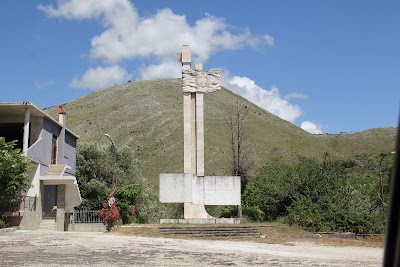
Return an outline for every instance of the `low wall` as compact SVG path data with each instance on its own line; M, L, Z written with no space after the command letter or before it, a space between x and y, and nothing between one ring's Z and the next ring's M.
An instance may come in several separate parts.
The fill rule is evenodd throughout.
M23 217L22 216L19 211L16 212L6 212L5 215L4 219L5 221L10 227L19 226Z
M26 196L24 199L23 204L24 208L23 212L20 212L22 219L19 225L21 229L28 230L36 230L40 227L39 226L42 221L42 208L41 197L39 196L34 197Z
M105 232L106 230L106 226L102 223L70 223L68 226L68 231L79 232Z
M241 220L238 218L212 218L210 219L161 219L160 222L162 224L240 224Z
M37 230L42 220L41 211L24 211L22 215L23 215L22 221L21 221L20 225L21 229L28 230Z

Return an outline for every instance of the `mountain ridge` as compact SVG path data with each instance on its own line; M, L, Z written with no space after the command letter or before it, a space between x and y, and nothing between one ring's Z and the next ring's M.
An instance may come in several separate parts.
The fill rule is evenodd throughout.
M158 173L183 173L183 115L181 79L159 79L161 80L131 82L115 86L83 96L63 104L67 114L67 127L80 135L80 142L91 141L108 144L103 134L108 133L113 139L117 147L127 145L133 149L136 155L142 162L142 173L158 188ZM255 169L268 160L277 159L288 163L300 157L313 157L321 160L327 153L337 160L362 160L368 162L376 160L380 154L392 151L395 147L396 135L396 128L378 128L357 132L334 134L311 134L292 124L255 105L246 99L222 87L222 90L204 95L205 135L205 175L228 175L230 158L229 129L225 121L228 110L233 110L238 103L246 110L245 137L252 153ZM57 119L59 109L55 106L44 111Z

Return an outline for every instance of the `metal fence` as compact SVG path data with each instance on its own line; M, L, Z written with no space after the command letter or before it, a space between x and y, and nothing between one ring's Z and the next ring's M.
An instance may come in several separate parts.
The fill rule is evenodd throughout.
M36 211L36 204L37 200L36 196L34 197L29 196L25 196L22 200L23 206L24 206L24 210L29 211Z
M101 211L87 210L74 210L72 223L103 223L103 217L100 215Z

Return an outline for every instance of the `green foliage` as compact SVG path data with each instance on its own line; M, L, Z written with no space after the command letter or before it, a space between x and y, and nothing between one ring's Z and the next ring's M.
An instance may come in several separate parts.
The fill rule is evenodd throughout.
M297 178L292 175L293 171L289 165L285 165L276 161L271 161L260 169L247 186L243 196L243 201L244 207L257 207L266 214L264 220L274 220L280 216L286 215L286 207L292 203L294 195L297 189L294 179Z
M252 222L262 222L265 216L265 214L262 210L257 207L248 207L244 206L242 212L244 217L246 218Z
M238 216L238 206L223 206L223 207L219 216L219 217L228 218L234 218Z
M6 199L10 199L14 201L19 201L20 192L26 190L30 187L30 180L27 173L30 168L30 160L26 157L21 154L19 149L15 149L16 141L9 142L5 142L4 138L0 136L0 198Z
M141 187L137 184L131 184L117 189L114 195L118 201L118 205L120 208L120 214L122 221L123 224L127 224L135 221L135 217L131 216L134 215L136 210L135 206L137 202L137 199L140 193L141 189Z
M3 228L7 227L7 225L5 221L1 219L0 220L0 229Z
M76 162L77 166L76 173L77 179L80 189L82 200L81 208L84 208L94 210L101 210L103 202L107 200L107 196L111 191L112 172L113 174L112 165L112 160L107 147L105 146L100 146L95 143L80 143L77 149L77 158Z
M140 163L135 156L132 149L125 146L120 149L116 148L117 162L115 171L116 175L117 190L114 195L117 199L121 210L121 214L125 216L130 208L135 207L135 216L136 220L143 223L146 222L156 221L165 210L161 208L158 201L158 197L153 188L141 174L140 169ZM99 210L103 208L103 202L107 200L109 195L112 191L113 163L113 152L110 145L100 145L93 142L87 143L80 143L77 149L77 178L83 200L80 208ZM128 217L123 217L124 223L126 223L130 220Z
M83 208L91 210L98 210L102 208L102 203L108 199L108 196L111 190L110 186L106 184L106 182L96 179L91 179L88 183L83 183L79 185L82 198L82 202L80 206Z
M312 231L350 231L360 233L376 233L382 231L382 219L379 208L370 193L373 186L366 185L357 187L351 185L343 163L339 161L335 161L326 157L322 163L312 159L301 158L297 164L288 165L274 161L265 165L250 182L242 199L246 208L258 208L265 214L264 219L275 220L280 217L284 217L287 224L300 226Z

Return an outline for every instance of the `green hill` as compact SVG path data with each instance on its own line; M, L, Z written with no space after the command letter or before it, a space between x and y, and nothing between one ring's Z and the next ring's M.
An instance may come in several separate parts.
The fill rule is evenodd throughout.
M152 81L141 81L119 85L78 98L63 105L67 113L67 127L81 136L79 142L94 141L100 143L109 144L103 134L107 133L112 136L117 146L129 145L142 162L142 173L158 188L158 173L183 173L183 115L181 79L166 79ZM326 152L335 158L347 160L353 169L353 174L357 176L376 175L376 167L379 162L380 153L385 153L394 150L396 137L396 128L373 129L361 132L336 134L313 135L290 123L260 108L243 98L223 88L221 91L205 95L205 175L228 175L230 157L229 130L225 121L228 110L234 108L238 103L248 110L245 124L246 140L256 167L271 159L279 159L288 163L300 156L313 157L321 160ZM57 117L58 107L53 107L46 110L52 116Z

